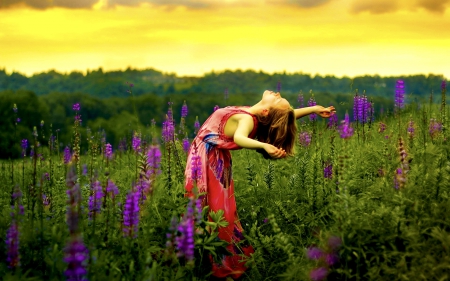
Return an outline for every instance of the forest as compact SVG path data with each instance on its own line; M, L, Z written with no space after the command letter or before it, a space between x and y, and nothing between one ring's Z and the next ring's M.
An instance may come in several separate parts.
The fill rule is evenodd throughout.
M4 70L0 70L0 109L2 116L0 120L0 159L16 158L20 156L20 139L30 138L34 127L43 135L57 134L60 149L71 143L72 104L82 103L81 116L84 129L107 136L110 143L116 147L136 124L142 129L149 128L153 121L159 130L165 118L165 113L169 107L173 107L175 120L179 120L179 111L185 101L189 107L189 114L186 120L186 124L194 124L197 118L201 124L209 115L215 106L223 107L229 105L250 105L258 101L262 92L266 89L276 89L279 84L282 95L296 108L306 106L311 99L324 106L333 105L337 108L339 119L343 117L356 94L365 95L374 105L374 115L381 114L393 107L393 98L396 80L401 79L405 82L406 102L426 102L439 99L439 94L433 97L433 93L439 93L442 75L413 75L400 77L361 76L352 78L348 77L323 76L300 73L277 73L271 74L260 71L246 70L211 72L201 77L180 77L172 73L165 73L152 69L137 70L129 68L123 71L104 71L100 68L84 74L76 71L66 74L53 71L38 73L30 77L14 72L9 74ZM188 132L188 138L192 138L195 132ZM86 131L81 133L87 135Z

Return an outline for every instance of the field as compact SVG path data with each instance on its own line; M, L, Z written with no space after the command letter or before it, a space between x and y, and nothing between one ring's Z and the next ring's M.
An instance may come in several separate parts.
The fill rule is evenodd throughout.
M249 268L241 280L450 280L450 161L450 154L447 107L445 101L446 88L443 81L441 104L425 103L406 103L396 95L395 108L374 114L369 103L362 96L355 98L354 118L340 121L306 117L298 120L299 136L295 156L280 160L270 160L251 150L232 151L237 206L245 237L256 250L247 264ZM161 137L155 125L150 128L135 127L116 149L108 145L108 135L83 129L83 121L78 112L82 103L74 105L73 142L63 150L58 149L58 135L46 126L35 128L27 142L20 140L24 151L20 160L2 160L0 173L1 195L0 235L4 241L0 247L0 275L9 280L210 280L209 258L224 255L224 244L216 238L216 229L223 224L220 212L208 215L208 210L200 208L194 199L184 198L184 172L186 157L186 142L183 130L194 130L194 126L173 120L171 111L183 105L168 105L168 114ZM349 111L353 108L337 109Z

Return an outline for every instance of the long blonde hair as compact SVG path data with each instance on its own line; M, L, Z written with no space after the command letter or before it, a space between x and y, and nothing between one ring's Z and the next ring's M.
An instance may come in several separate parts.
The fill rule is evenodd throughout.
M288 156L292 156L294 153L295 142L297 134L296 120L294 110L291 106L285 109L274 108L270 110L268 115L266 116L257 115L258 125L256 137L259 141L271 144L278 148L283 148ZM266 158L265 151L261 151Z

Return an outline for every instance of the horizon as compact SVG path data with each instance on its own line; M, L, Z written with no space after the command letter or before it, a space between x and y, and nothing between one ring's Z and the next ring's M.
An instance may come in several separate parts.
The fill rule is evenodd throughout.
M165 73L174 73L178 76L188 76L201 77L207 73L229 70L251 70L269 73L307 73L314 75L343 77L370 76L399 76L436 74L450 79L450 55L450 30L442 27L450 25L450 0L368 0L363 2L356 0L119 0L76 0L72 1L22 0L12 0L0 3L0 52L2 56L0 67L9 73L17 72L29 77L35 74L54 70L61 73L77 71L83 73L100 68L106 71L124 70L128 67L140 69L151 67Z

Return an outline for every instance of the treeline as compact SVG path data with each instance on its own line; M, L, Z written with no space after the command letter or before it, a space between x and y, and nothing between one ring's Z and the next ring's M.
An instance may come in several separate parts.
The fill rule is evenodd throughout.
M194 125L197 115L200 123L204 122L213 111L214 106L241 105L251 105L257 102L261 97L261 93L240 95L230 93L225 101L223 93L213 94L208 94L193 93L188 95L182 94L174 94L162 96L150 93L137 96L132 95L122 98L117 97L101 98L84 93L52 93L44 95L38 95L32 91L27 90L7 91L0 92L0 111L2 115L0 119L0 158L16 158L20 156L21 150L20 144L22 139L34 140L33 127L36 127L39 141L43 146L47 146L50 135L58 136L59 147L60 151L72 143L74 118L75 114L73 107L74 103L79 103L81 108L80 112L82 123L82 137L84 141L88 136L104 138L116 148L125 137L129 144L133 131L137 130L141 131L149 142L152 132L159 136L162 124L165 120L168 109L172 107L174 119L178 124L181 119L181 108L185 100L188 106L188 114L186 121L188 136L191 140L194 136ZM347 110L351 115L353 98L352 94L337 94L313 93L303 95L305 106L311 97L324 106L335 105L341 119ZM378 113L382 108L387 112L393 107L393 100L380 97L371 97ZM298 95L290 94L284 94L293 107L299 107ZM14 103L17 108L17 112L13 111ZM156 127L152 130L152 120ZM86 151L88 147L82 147L82 151Z
M436 94L440 92L440 84L444 77L438 74L382 77L377 75L373 76L342 77L314 75L299 73L278 73L270 74L260 71L236 71L210 72L201 77L180 77L171 73L165 73L152 69L137 70L129 68L123 71L113 71L105 72L100 68L96 70L89 71L85 74L75 71L65 74L54 71L43 72L29 77L16 72L9 74L4 70L0 70L0 91L10 90L14 91L21 90L31 90L39 96L55 92L62 93L85 93L99 98L120 97L127 97L128 82L134 84L133 93L138 96L150 93L159 96L165 96L175 94L204 94L223 93L227 88L230 94L240 94L259 93L266 89L275 89L278 82L282 82L282 92L290 94L296 94L300 92L307 93L311 90L316 92L334 94L353 93L357 90L361 93L365 92L371 96L392 97L396 80L401 79L405 81L406 93L421 96L428 96L433 90Z

